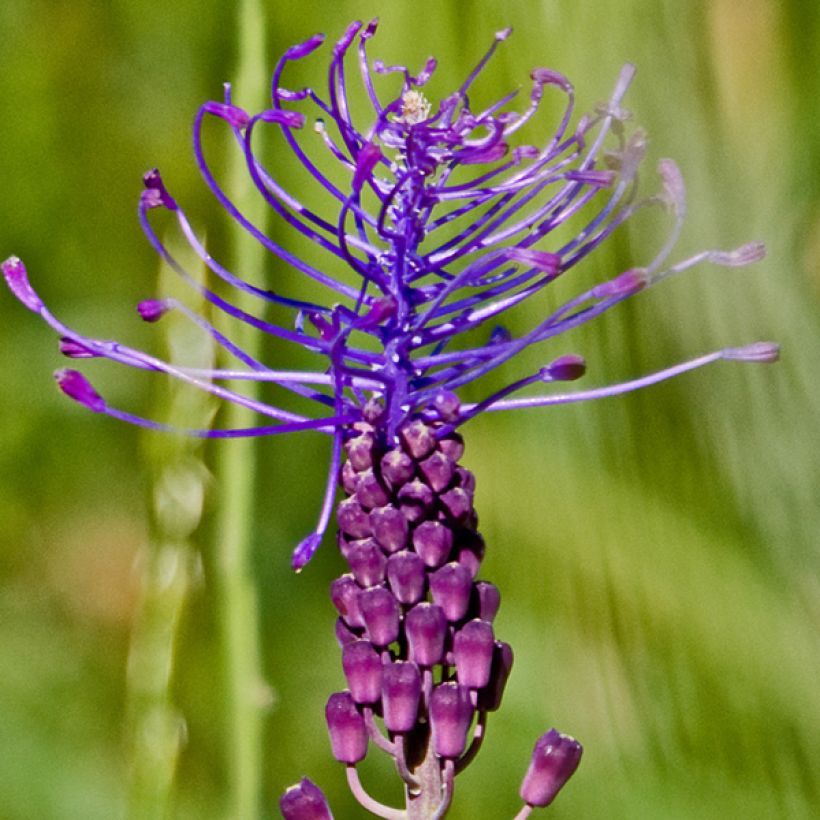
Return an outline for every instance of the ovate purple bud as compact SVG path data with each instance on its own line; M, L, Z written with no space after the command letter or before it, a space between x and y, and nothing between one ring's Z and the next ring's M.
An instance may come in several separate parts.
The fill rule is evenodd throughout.
M316 34L311 37L302 43L292 46L285 51L285 59L292 60L300 59L310 54L323 44L325 38L325 34Z
M477 617L485 621L492 622L496 615L500 606L500 593L497 587L492 583L485 581L477 581L473 588L471 610L477 613Z
M142 201L145 206L149 208L164 207L172 211L178 210L178 206L176 202L169 193L163 181L159 170L155 168L143 175L143 182L145 189L142 195Z
M418 668L414 663L398 661L383 667L382 702L384 726L389 732L406 733L413 729L417 721L421 687L421 676Z
M410 523L416 523L427 517L434 503L433 491L422 481L415 479L402 486L398 493L398 502L400 510Z
M489 682L494 646L494 636L491 624L485 620L475 619L464 625L455 635L453 649L458 681L463 686L474 689L482 688Z
M173 301L169 299L158 300L154 299L140 301L137 306L137 311L142 319L147 322L152 323L156 322L172 309L174 305Z
M358 598L359 607L370 639L375 646L384 647L398 639L400 624L400 609L397 600L389 590L383 587L374 587L360 592Z
M419 460L425 458L435 449L436 441L432 429L422 421L417 419L408 423L398 432L406 453L414 459Z
M364 509L370 510L376 507L382 507L388 503L389 499L389 495L379 479L375 474L372 469L366 469L359 474L359 479L356 490L356 499Z
M350 692L346 691L332 694L327 703L325 711L326 720L330 736L333 756L341 762L348 764L356 764L366 756L368 741L367 731L364 719L358 710Z
M333 603L345 623L351 628L361 628L365 626L359 603L359 597L360 589L352 575L346 574L334 580L331 585L330 595Z
M357 583L364 588L379 584L384 580L387 563L387 559L377 543L371 538L354 541L347 551L346 559Z
M387 561L386 571L390 588L399 602L405 605L414 604L420 600L424 594L426 586L426 576L424 562L416 553L407 550L403 550L392 555Z
M747 346L738 348L729 348L725 349L721 352L722 358L726 359L760 363L772 363L779 360L780 348L779 344L772 342L757 342Z
M592 289L591 294L593 298L600 299L614 297L629 296L643 289L651 280L646 270L641 268L634 268L626 271L613 279L603 283Z
M59 349L61 353L67 357L76 359L83 358L94 358L99 357L99 354L91 350L78 341L69 337L61 337L59 344Z
M561 270L561 259L560 255L554 253L526 248L513 247L509 248L504 251L504 256L510 259L533 267L540 271L545 273L552 277L557 276Z
M430 699L429 714L435 753L440 757L449 758L459 757L465 749L467 736L473 713L468 691L454 682L446 682L434 688Z
M449 519L458 524L465 522L472 510L472 496L460 487L454 487L441 495L439 499L443 510Z
M349 460L357 471L360 472L372 467L374 454L375 441L372 435L365 433L360 434L360 435L350 439L345 444L345 449Z
M477 576L485 553L486 547L483 537L476 530L465 530L459 536L456 544L455 555L457 562L467 569L473 579Z
M413 533L413 544L416 551L427 567L438 567L445 563L450 555L453 542L453 535L451 530L439 521L424 521L416 527Z
M442 607L447 619L452 622L460 620L465 614L469 605L473 576L468 568L457 562L451 562L430 575L430 585L433 601Z
M320 545L322 536L318 533L312 533L301 542L294 550L291 557L291 568L296 572L301 571L311 559Z
M57 370L54 375L60 390L66 395L95 412L103 412L106 408L105 402L83 375L77 371L69 369Z
M488 684L478 692L478 708L483 711L496 711L501 705L504 690L512 668L514 658L512 649L509 644L497 640L494 647L489 680Z
M248 113L241 108L237 106L216 102L208 102L203 105L203 109L207 112L224 120L230 125L235 128L244 129L247 125L250 119Z
M457 420L460 408L460 401L457 395L450 391L442 390L434 397L434 406L440 418L446 422L451 422Z
M409 644L411 658L418 664L422 666L432 666L440 662L444 653L444 644L447 633L447 619L441 607L437 605L423 602L412 608L405 616L405 630Z
M352 184L353 191L358 193L366 182L372 179L373 171L377 165L384 157L379 147L372 143L367 143L359 152L356 158L356 164Z
M407 544L409 532L409 523L399 509L389 505L370 511L370 522L373 536L383 549L390 553L403 549Z
M440 492L446 488L450 483L455 472L455 465L451 459L439 451L434 451L428 458L419 463L419 470L425 481L434 492Z
M38 312L44 307L40 298L31 286L29 281L24 263L15 255L2 262L2 271L5 279L14 296L26 307L34 312Z
M396 489L411 479L415 473L415 466L413 460L404 452L397 449L388 451L382 459L380 464L382 476L392 489Z
M350 536L355 539L368 537L372 534L368 514L356 500L352 498L344 499L338 506L336 514L339 527L345 534Z
M335 623L335 636L341 648L360 639L358 635L344 622L343 618L339 617Z
M580 378L586 373L586 362L582 356L570 354L558 358L541 370L541 376L544 381L572 381Z
M438 449L450 458L452 461L457 462L461 459L464 453L464 441L462 436L456 432L452 432L438 440Z
M536 741L530 765L520 788L520 796L527 804L537 807L544 807L550 804L563 786L576 770L582 754L582 747L575 739L552 729Z
M277 109L271 109L263 112L258 117L263 121L269 123L274 123L291 128L302 128L305 123L305 115L300 112L288 111Z
M359 640L343 646L342 661L344 672L352 698L357 704L374 704L380 700L382 688L382 663L378 653L368 641Z
M731 251L712 251L706 257L708 261L718 265L730 267L741 267L762 260L766 254L766 249L764 243L757 241L739 247Z
M279 806L284 820L333 820L326 798L320 789L311 781L307 778L303 778L299 783L288 788L280 799Z

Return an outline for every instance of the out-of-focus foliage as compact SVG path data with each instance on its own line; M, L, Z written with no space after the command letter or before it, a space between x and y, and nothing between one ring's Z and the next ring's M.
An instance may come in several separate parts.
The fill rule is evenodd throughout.
M820 657L816 626L820 612L820 423L820 317L820 8L804 0L583 0L524 3L345 0L334 4L270 3L272 54L320 29L334 36L355 16L383 15L373 54L417 65L430 53L441 60L430 96L455 88L499 28L516 29L495 60L493 94L527 82L529 68L546 64L574 80L582 112L607 95L622 62L636 62L640 72L626 102L651 135L649 169L660 156L676 157L689 187L690 215L679 253L764 238L771 255L749 270L700 269L645 294L544 354L579 352L588 357L590 385L626 378L712 348L769 337L783 343L783 362L769 369L724 363L633 396L591 405L484 418L468 429L467 463L479 478L478 504L489 549L483 573L503 589L498 633L513 643L517 657L505 709L492 718L482 756L460 780L454 817L512 817L532 741L550 725L580 737L587 752L578 773L551 810L555 818L810 818L820 804ZM3 818L110 818L124 814L127 794L126 662L148 537L146 443L135 431L72 406L52 387L49 372L62 365L51 333L0 290L0 811ZM136 300L153 295L159 265L138 230L134 213L141 172L156 164L217 249L225 246L228 226L196 177L187 137L198 102L219 96L236 60L231 3L9 0L0 5L0 179L4 188L0 256L19 254L54 310L91 334L151 344L133 309ZM326 790L340 817L354 816L339 767L330 760L321 711L327 694L343 685L325 590L341 566L330 539L302 577L288 571L289 550L312 526L321 490L327 442L310 437L261 443L255 548L266 676L275 693L267 725L265 788L270 817L281 789L308 772ZM221 817L225 779L223 700L207 517L195 540L202 553L203 579L190 590L177 644L172 697L188 725L178 767L172 817ZM592 281L651 257L659 235L651 219L640 219L577 274ZM162 382L104 367L95 377L114 401L147 410L157 402ZM372 756L363 775L379 798L397 799L395 778ZM295 279L273 264L270 276Z

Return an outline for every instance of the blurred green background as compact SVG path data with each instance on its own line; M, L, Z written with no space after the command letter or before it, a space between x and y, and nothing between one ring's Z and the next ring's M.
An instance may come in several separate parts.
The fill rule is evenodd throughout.
M488 95L524 83L532 66L555 67L574 80L582 112L608 95L621 64L631 60L640 70L626 103L650 134L650 159L676 157L688 184L690 215L677 254L765 239L770 257L746 271L702 267L635 299L540 355L580 352L588 358L590 386L628 378L714 348L771 338L783 343L783 362L771 368L724 363L634 395L598 403L483 418L469 427L466 463L479 477L477 503L488 548L483 574L503 590L496 632L514 645L517 660L503 710L492 717L482 754L459 781L452 818L510 817L518 810L517 789L535 738L552 725L581 739L586 753L577 775L550 811L555 818L806 818L820 815L820 548L820 316L820 6L806 0L550 0L546 2L269 2L269 70L280 50L320 29L333 38L354 17L382 16L372 55L417 66L430 53L441 60L433 98L455 89L499 28L515 28L483 83ZM49 373L64 364L48 329L0 289L0 817L8 820L156 816L203 818L231 817L229 749L213 514L221 486L209 472L225 445L197 449L94 416L58 395ZM155 292L158 264L134 216L142 172L156 164L215 248L227 245L229 227L196 175L189 145L190 123L201 100L217 98L237 65L235 6L210 0L153 3L142 0L6 0L0 6L0 180L4 189L0 256L20 255L53 311L88 334L151 345L151 330L138 323L133 304ZM343 685L326 589L342 567L331 540L298 578L287 567L291 549L314 525L323 485L328 443L308 437L260 442L252 549L263 673L262 817L275 817L278 794L305 773L323 786L339 818L360 816L329 753L322 713L327 694ZM86 369L114 403L151 412L174 401L160 381L104 366ZM578 275L599 280L654 253L659 231L642 218ZM397 785L386 763L372 751L363 776L378 797L397 802ZM179 737L179 760L173 785L167 780ZM319 85L323 61L311 63Z

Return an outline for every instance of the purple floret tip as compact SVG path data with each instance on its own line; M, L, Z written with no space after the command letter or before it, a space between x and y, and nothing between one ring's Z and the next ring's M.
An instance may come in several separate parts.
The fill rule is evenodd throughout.
M3 275L10 289L17 299L26 307L34 312L38 312L44 307L40 298L31 286L24 263L17 256L11 256L2 263Z
M291 568L298 573L307 565L319 547L322 537L320 533L312 533L301 542L294 550L291 557Z
M284 820L333 820L327 800L320 788L306 777L298 783L288 788L280 798L279 807Z
M544 807L550 804L578 767L582 753L582 746L576 739L552 729L536 741L529 767L520 789L520 796L529 806Z
M174 307L173 301L166 299L159 300L155 299L149 299L138 302L137 311L142 319L147 322L152 323L156 322L160 319Z
M75 370L67 369L59 369L54 375L60 390L66 395L95 412L102 412L106 410L106 403L82 374Z

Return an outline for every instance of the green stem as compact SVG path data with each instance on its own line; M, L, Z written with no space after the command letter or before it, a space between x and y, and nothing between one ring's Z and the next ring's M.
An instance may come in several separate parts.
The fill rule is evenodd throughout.
M219 501L216 555L223 662L226 681L229 796L228 816L236 820L252 820L260 816L261 754L264 709L270 699L261 671L257 592L253 577L252 560L256 454L253 440L230 441L219 450L218 465ZM265 27L261 4L256 0L243 0L238 4L239 63L235 76L235 102L250 109L264 107L266 79ZM258 196L253 196L244 157L233 151L229 190L239 208L256 224L263 228L265 220L264 201ZM248 281L261 280L264 266L263 251L253 238L238 230L235 242L235 267ZM259 347L258 332L243 326L232 330L235 341L255 358ZM254 418L245 408L229 404L225 417L226 427L251 426ZM241 297L238 304L246 310L251 306ZM246 395L253 395L246 384L242 386Z

